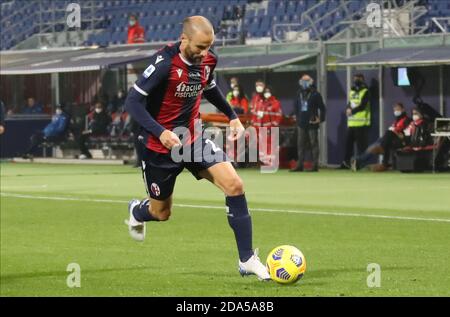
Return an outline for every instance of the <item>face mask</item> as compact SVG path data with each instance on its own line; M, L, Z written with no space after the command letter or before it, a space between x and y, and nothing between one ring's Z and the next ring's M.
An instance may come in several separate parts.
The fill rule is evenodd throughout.
M304 89L308 89L311 85L311 82L307 80L300 80L299 83L300 87Z
M401 111L394 111L394 116L396 117L400 117L401 116L403 112Z
M413 118L413 121L419 121L421 119L420 115L414 114L412 118Z
M118 97L120 100L123 96L123 94L122 93L118 93Z
M102 111L102 109L100 108L96 108L95 111L97 114L101 113Z
M56 109L55 113L58 115L61 115L62 114L62 110L60 109Z
M130 26L134 26L136 23L136 21L134 20L130 20L129 23Z
M256 92L258 93L262 93L264 89L264 87L262 86L256 86Z
M232 88L233 90L236 85L236 83L231 83L230 86L231 90Z
M266 92L265 94L264 92L264 96L267 100L268 99L272 96L270 92Z
M239 95L239 91L235 90L233 92L233 96L236 97L240 96Z

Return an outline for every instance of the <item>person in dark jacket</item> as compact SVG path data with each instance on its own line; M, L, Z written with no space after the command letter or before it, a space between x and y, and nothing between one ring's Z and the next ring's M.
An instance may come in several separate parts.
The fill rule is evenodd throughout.
M353 80L353 85L348 95L348 103L346 108L347 124L347 131L344 160L341 165L341 168L349 170L352 157L354 156L354 146L356 142L357 155L364 153L368 145L368 141L369 129L371 125L371 107L369 89L367 85L363 74L359 73L354 75Z
M378 155L383 155L382 164L375 169L377 171L383 171L389 169L389 161L392 151L404 146L404 131L409 125L411 121L406 112L404 105L398 101L393 107L393 111L395 118L394 122L381 138L377 140L374 144L370 145L366 151L352 160L352 170L355 171L365 167L370 160Z
M69 126L70 119L68 114L64 112L61 105L57 105L56 109L51 121L43 130L36 133L32 135L30 141L30 145L22 158L29 159L33 159L33 154L39 146L44 142L60 142L64 140L66 136L67 129Z
M3 102L1 100L0 103L0 135L2 135L5 131L5 107Z
M295 112L298 129L297 145L298 157L298 161L297 166L290 171L303 171L304 167L304 162L305 152L310 149L312 153L313 164L312 171L318 171L319 159L319 131L320 123L325 122L326 108L321 95L314 86L314 80L308 75L303 75L299 81L300 89L297 95L298 97L296 103Z
M87 142L90 136L97 136L108 135L108 129L111 122L111 118L104 108L102 103L98 102L95 105L95 109L93 113L89 114L90 120L88 124L88 130L83 131L80 136L79 140L79 144L81 155L78 157L81 159L91 159L92 156L87 147Z
M22 114L41 114L43 113L43 109L41 104L37 103L34 98L31 97L27 99L27 103L23 109L22 112Z
M108 107L108 111L111 115L112 114L116 112L122 113L124 111L124 107L126 98L126 95L122 89L119 89L117 93L113 98L112 102L109 103Z

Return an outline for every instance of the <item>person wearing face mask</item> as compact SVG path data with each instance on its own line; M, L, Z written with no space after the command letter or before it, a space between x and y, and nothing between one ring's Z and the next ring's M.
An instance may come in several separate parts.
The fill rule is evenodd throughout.
M368 134L371 123L371 107L368 87L365 82L363 74L356 74L353 79L353 84L348 97L349 101L346 109L347 123L347 132L345 154L344 160L340 167L346 169L350 168L350 162L354 152L354 148L355 142L357 147L358 155L362 154L366 150L368 143Z
M53 116L50 123L42 130L32 135L30 141L30 145L22 158L27 159L33 159L33 154L43 142L61 142L65 140L66 134L70 119L68 114L64 112L61 105L57 105Z
M264 100L263 94L266 85L265 84L263 80L258 79L255 83L255 91L250 102L250 109L251 113L255 115L256 113L256 109L262 106L260 105Z
M431 152L433 149L434 141L431 135L432 128L428 122L424 117L424 113L418 107L412 109L412 120L408 127L404 131L404 140L405 146L396 152L396 159L397 161L396 168L401 171L422 171L427 169L431 169L431 162L432 156Z
M290 171L295 172L302 172L304 169L304 160L306 150L311 150L312 154L313 166L311 171L317 172L319 163L319 140L318 135L320 124L325 121L326 111L322 96L315 88L313 79L309 75L305 74L300 78L299 83L300 89L297 94L297 98L295 110L296 119L298 131L297 143L298 159L297 166Z
M255 107L252 112L252 126L257 128L264 127L272 127L279 126L282 119L282 115L280 102L276 97L272 95L272 89L266 85L262 93L262 97L260 102L256 103Z
M233 109L237 114L246 114L248 111L248 101L240 85L235 85L232 91L232 96L229 102Z
M88 159L93 158L87 147L87 142L90 136L101 136L109 134L108 128L111 123L111 118L108 113L104 109L102 103L98 102L95 105L94 112L91 112L88 116L88 129L82 132L79 139L79 146L81 154L79 157L81 159Z
M431 133L428 122L424 118L423 113L417 108L413 108L412 113L412 121L409 125L404 131L406 147L402 149L405 151L412 150L417 151L425 148L428 146L433 144L433 140L431 136Z
M259 134L259 129L263 127L266 128L276 127L279 126L282 120L282 116L281 105L278 99L272 94L272 90L269 86L265 86L262 95L261 102L257 103L255 108L252 113L251 124L256 130L258 136ZM270 129L268 129L267 152L260 151L259 154L260 161L266 164L270 165L271 150L271 146ZM259 139L258 142L262 142Z
M379 155L383 155L382 164L374 166L373 170L379 172L387 170L390 166L389 162L392 151L400 148L404 146L404 135L403 131L408 127L411 121L407 114L404 105L400 102L396 102L393 107L393 112L395 119L392 124L382 137L373 144L369 146L365 152L352 160L351 165L354 172L366 166L371 159L376 157Z
M230 89L226 96L227 101L230 102L233 97L233 92L235 88L235 87L239 85L239 82L237 77L233 77L231 78L230 79L230 86L229 84Z
M143 27L141 27L139 23L136 15L133 14L129 16L128 36L128 40L127 43L130 44L135 44L144 43L145 41L145 32Z

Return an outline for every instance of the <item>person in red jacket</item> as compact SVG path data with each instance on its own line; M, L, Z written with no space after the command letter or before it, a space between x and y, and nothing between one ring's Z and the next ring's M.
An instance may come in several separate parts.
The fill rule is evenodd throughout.
M244 114L248 113L248 100L245 95L241 86L237 84L238 85L235 85L232 91L232 95L230 100L229 102L233 109L237 114Z
M140 25L136 16L136 15L132 14L129 18L128 37L128 39L127 43L130 44L135 44L144 43L145 41L145 33L144 28Z
M280 102L276 97L272 95L272 91L270 87L265 87L263 94L263 98L258 102L254 104L254 108L252 110L252 125L257 128L262 127L274 127L279 126L282 119L282 115Z
M383 137L379 139L373 144L361 155L352 160L352 170L355 171L364 167L370 159L378 155L383 154L383 159L382 164L375 169L377 171L383 171L389 168L390 151L400 148L404 146L404 131L410 124L411 120L406 113L404 105L398 101L393 107L395 119L391 126L386 132Z
M255 83L255 91L250 102L250 109L251 113L256 113L256 110L254 110L260 106L258 105L264 101L263 95L265 87L265 83L261 80L257 80Z
M267 146L267 151L263 150L259 151L259 157L261 161L265 164L270 165L272 155L271 146L271 130L270 128L279 126L282 120L282 116L281 105L279 101L276 97L272 95L272 91L270 87L266 86L263 92L263 97L261 101L256 104L253 110L252 115L252 126L255 127L258 137L258 142L265 142L259 139L259 129L265 127L263 128L268 128L267 134L268 138L266 142Z
M413 108L412 113L412 117L413 119L409 125L404 131L405 146L401 151L415 151L426 150L429 146L433 145L433 140L429 126L428 122L426 121L423 114L419 108Z

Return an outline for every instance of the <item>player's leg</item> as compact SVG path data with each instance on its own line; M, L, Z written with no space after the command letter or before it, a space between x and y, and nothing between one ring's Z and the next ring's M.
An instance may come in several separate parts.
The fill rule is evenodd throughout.
M243 182L230 162L221 162L213 165L206 169L202 170L197 173L199 177L204 178L208 180L222 190L226 196L226 201L228 221L230 226L234 232L239 254L239 267L241 275L256 274L261 279L266 280L270 278L266 268L260 261L256 251L254 252L252 248L252 224L251 217L249 213L245 196Z
M137 241L143 241L145 237L146 231L145 223L152 221L165 221L169 219L171 213L172 203L172 195L177 175L181 172L182 168L161 168L150 165L148 161L143 161L142 168L142 173L144 182L148 197L140 201L136 199L131 200L128 205L129 219L125 222L128 224L130 236Z

